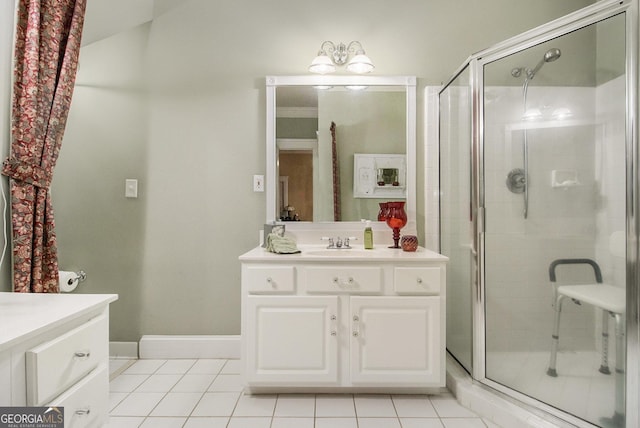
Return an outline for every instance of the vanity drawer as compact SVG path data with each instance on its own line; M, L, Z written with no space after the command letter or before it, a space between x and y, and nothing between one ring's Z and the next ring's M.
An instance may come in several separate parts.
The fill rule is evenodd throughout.
M247 290L250 294L272 294L293 293L295 289L295 266L248 266L243 269L243 282L246 284Z
M50 400L75 383L101 363L108 360L108 316L103 314L72 330L48 342L42 344L26 352L26 373L27 405L32 406L39 406Z
M435 295L439 295L441 288L441 267L422 267L418 268L410 267L396 267L394 270L394 291L398 294L412 294Z
M344 267L334 266L305 267L305 281L307 293L344 293L363 294L382 293L382 267L362 267L346 266Z
M105 363L99 366L82 380L58 397L50 403L50 407L64 407L65 428L96 427L102 426L106 421L108 408L107 410L106 406L109 401L108 393L109 389L109 378L107 364Z

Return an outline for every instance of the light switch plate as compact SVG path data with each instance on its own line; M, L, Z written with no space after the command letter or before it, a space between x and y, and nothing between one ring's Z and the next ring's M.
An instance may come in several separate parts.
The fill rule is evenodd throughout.
M264 192L264 175L254 175L253 178L253 188L254 192Z
M125 182L125 197L130 198L137 198L138 196L138 180L136 179L126 179Z

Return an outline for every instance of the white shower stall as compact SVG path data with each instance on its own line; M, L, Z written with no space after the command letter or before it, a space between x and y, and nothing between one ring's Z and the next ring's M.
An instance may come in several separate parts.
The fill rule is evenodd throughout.
M439 163L430 165L426 175L439 185L428 194L427 212L438 204L441 219L437 230L427 228L427 237L438 237L439 250L450 258L448 274L447 345L450 354L480 383L576 426L638 427L638 398L638 224L638 163L637 116L638 1L603 1L472 55L434 96L428 96L428 124L438 127L438 146L427 145L427 157L437 153Z

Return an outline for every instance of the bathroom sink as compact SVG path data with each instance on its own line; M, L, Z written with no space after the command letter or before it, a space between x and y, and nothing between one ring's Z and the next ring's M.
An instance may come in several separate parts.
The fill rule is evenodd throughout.
M304 254L310 256L333 257L369 257L374 254L374 250L367 250L345 249L324 249L320 250L305 251Z

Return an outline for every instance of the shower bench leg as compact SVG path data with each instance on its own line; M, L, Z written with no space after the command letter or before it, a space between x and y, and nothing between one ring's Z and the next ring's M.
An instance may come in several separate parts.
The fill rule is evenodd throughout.
M557 377L556 364L559 339L560 317L562 308L562 304L565 297L564 295L558 295L556 299L554 307L555 312L554 329L552 335L552 344L550 356L549 367L546 374L553 377Z

